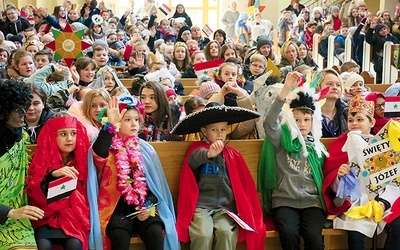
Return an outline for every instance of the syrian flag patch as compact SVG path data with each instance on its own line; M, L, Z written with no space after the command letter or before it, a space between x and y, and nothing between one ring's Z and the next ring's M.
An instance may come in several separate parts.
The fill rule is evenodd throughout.
M385 99L385 104L384 117L400 117L400 96L386 96Z
M48 186L47 200L47 204L48 204L70 196L72 192L76 189L78 179L74 179L70 177L63 177L56 180L50 182Z

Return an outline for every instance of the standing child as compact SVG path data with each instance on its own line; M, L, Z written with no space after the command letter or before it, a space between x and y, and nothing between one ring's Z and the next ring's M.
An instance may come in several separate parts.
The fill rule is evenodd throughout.
M143 121L144 107L139 101L128 95L121 95L118 103L116 97L112 98L107 107L99 116L99 120L104 124L98 138L93 146L94 162L97 168L97 174L100 179L100 187L98 197L98 204L91 204L92 213L96 218L92 219L92 236L96 234L101 228L101 238L95 238L96 244L103 239L103 249L111 249L126 250L130 248L130 240L133 235L139 235L148 250L171 250L180 249L175 228L175 216L172 198L160 161L153 147L138 137L139 128ZM137 216L130 216L130 213L141 211ZM108 121L102 118L106 110ZM100 216L99 229L95 226Z
M39 250L53 249L53 245L62 245L64 249L69 250L87 249L90 226L89 219L89 207L87 199L87 156L89 147L89 143L85 128L75 117L60 117L49 120L43 128L39 136L37 147L28 172L27 185L27 191L29 203L40 208L45 211L45 216L41 219L37 221L31 221L35 231L35 237ZM67 198L59 199L50 203L47 197L50 187L51 181L60 180L61 177L68 177L77 180L76 188L72 192Z
M382 191L376 192L375 204L379 203L374 209L374 216L366 217L361 217L357 219L352 218L344 214L349 208L356 209L366 205L370 202L366 185L359 176L359 169L348 161L356 161L348 158L351 154L356 158L362 158L363 149L356 148L354 153L344 152L344 145L348 143L349 138L357 138L357 145L361 147L360 141L364 141L361 135L369 136L371 129L375 126L374 111L374 102L365 100L360 96L356 96L350 101L348 116L348 133L343 134L333 141L329 148L329 152L331 156L324 164L324 176L323 191L327 209L330 214L338 215L333 221L333 227L339 229L343 229L348 231L348 249L365 250L365 236L372 238L375 233L380 234L386 227L388 234L385 244L385 249L400 249L400 219L398 212L392 215L396 218L392 222L387 224L383 221L379 221L378 216L380 212L381 219L384 211L390 212L395 200L400 196L400 190L398 186L387 185ZM358 190L360 196L352 202L351 199L355 197L350 197L340 191L341 182L346 179L351 180L354 186L354 190ZM352 195L357 192L351 192ZM361 153L361 156L356 155Z
M262 211L253 179L241 154L235 149L226 145L225 142L228 124L232 124L259 117L258 113L243 108L222 106L217 105L192 113L174 127L171 133L180 134L187 134L199 132L203 132L205 140L193 143L188 150L181 173L178 199L177 228L179 240L183 242L190 242L191 249L224 249L235 249L237 242L246 241L248 250L264 249L265 236L266 230L263 221ZM224 209L236 214L257 232L248 231L240 228Z
M289 105L283 106L291 91L300 85L303 76L297 72L290 72L286 77L284 86L267 112L264 122L265 135L267 139L264 143L261 155L259 169L259 187L263 193L264 205L267 212L273 215L274 224L279 234L282 249L298 249L300 244L300 237L304 238L304 249L324 249L322 234L326 215L324 202L322 194L322 183L323 179L322 168L326 151L320 140L321 134L321 115L319 105L313 101L313 88L306 89L304 85ZM279 122L279 115L282 111L283 115L282 122Z

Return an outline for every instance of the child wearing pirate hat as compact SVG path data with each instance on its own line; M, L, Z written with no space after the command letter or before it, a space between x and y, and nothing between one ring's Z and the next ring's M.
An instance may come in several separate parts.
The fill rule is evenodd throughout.
M247 245L247 249L253 250L258 249L264 249L265 236L266 230L263 220L262 210L259 201L255 184L243 158L236 149L225 145L226 133L228 124L232 124L259 117L259 113L239 107L230 107L209 102L205 109L192 113L177 124L171 132L177 134L188 134L201 131L204 135L205 140L193 143L188 150L181 173L177 211L177 230L179 240L183 242L191 242L191 249L235 249L238 242L245 240ZM224 210L225 209L239 215L255 232L242 229Z
M269 109L264 119L265 139L260 158L258 177L258 187L263 195L263 201L266 212L273 215L275 227L279 233L282 249L297 249L300 244L300 237L303 237L305 249L324 249L322 237L322 231L326 217L324 200L322 194L322 168L326 152L324 146L319 140L322 134L321 129L321 122L322 118L318 101L327 91L315 94L316 81L305 85L303 76L297 72L290 72L286 77L284 85Z

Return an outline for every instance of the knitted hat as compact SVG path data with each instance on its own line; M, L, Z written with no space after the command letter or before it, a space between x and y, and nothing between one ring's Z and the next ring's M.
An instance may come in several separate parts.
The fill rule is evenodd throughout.
M168 98L175 95L176 96L177 95L174 89L172 88L170 88L165 91L167 98Z
M378 34L381 29L386 27L387 29L387 26L383 24L380 23L376 25L375 30L376 34L377 32Z
M367 6L366 5L365 1L358 1L357 7L363 6Z
M351 88L353 84L359 81L362 81L360 82L364 83L364 78L360 75L356 73L353 73L348 76L347 80L344 80L344 84L345 88Z
M164 43L164 40L162 39L157 39L154 43L154 48L158 48L160 45Z
M330 11L331 13L335 11L339 11L340 10L339 6L335 5L333 5L332 7L331 5Z
M171 40L175 43L176 43L176 39L177 41L175 33L169 31L169 32L167 31L164 35L164 41L166 42L170 40Z
M272 46L272 42L265 36L260 36L257 40L257 50L259 50L262 46L267 44L271 46Z
M18 42L22 45L23 45L23 37L20 35L14 35L10 37L9 40L9 41L13 41L13 42L17 41Z
M351 99L348 112L351 114L352 113L360 113L364 114L369 117L372 118L374 117L374 107L375 109L374 102L372 101L366 101L363 97L359 96L355 96L355 97Z
M210 96L211 95L217 93L221 90L220 86L214 82L210 81L202 82L199 88L199 96L205 99L209 98Z

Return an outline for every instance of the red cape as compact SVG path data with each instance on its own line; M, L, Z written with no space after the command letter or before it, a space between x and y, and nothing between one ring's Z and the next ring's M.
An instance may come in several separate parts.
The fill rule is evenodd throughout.
M225 160L230 179L239 217L257 231L256 233L240 229L238 238L238 242L246 240L248 250L264 249L266 234L266 229L263 220L263 215L256 187L252 177L244 160L240 153L235 149L226 145L222 153ZM188 163L189 156L195 150L199 148L205 148L209 149L209 145L204 142L194 142L189 148L185 158L181 173L178 200L177 209L177 223L176 227L179 240L183 242L190 242L188 229L193 217L197 202L199 193L196 179Z
M347 133L340 136L331 143L328 150L330 157L326 157L323 169L324 179L322 190L328 214L334 215L338 215L343 213L348 210L351 204L347 199L339 208L334 204L333 200L336 196L336 193L332 192L331 186L336 180L338 173L339 167L343 164L348 164L348 157L347 153L342 151L342 148L345 143L347 139Z

